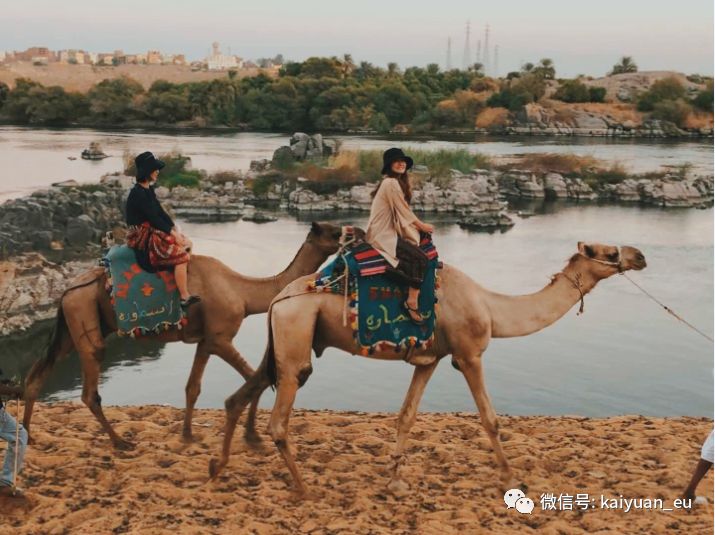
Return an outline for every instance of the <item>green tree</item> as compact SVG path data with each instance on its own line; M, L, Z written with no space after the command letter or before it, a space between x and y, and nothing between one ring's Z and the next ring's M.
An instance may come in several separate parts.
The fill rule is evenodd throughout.
M548 58L544 58L540 60L539 64L532 69L533 74L537 75L546 80L553 80L555 77L555 68L552 60Z
M136 81L128 77L119 77L121 78L103 80L91 88L87 95L90 102L90 110L93 121L103 124L121 124L138 117L139 102L137 98L144 94L143 86Z
M614 65L609 75L612 75L626 73L633 73L638 71L638 68L632 57L628 56L623 56L620 61L620 62Z
M380 112L373 114L368 123L368 128L377 132L381 134L389 133L391 126L390 122L383 112Z

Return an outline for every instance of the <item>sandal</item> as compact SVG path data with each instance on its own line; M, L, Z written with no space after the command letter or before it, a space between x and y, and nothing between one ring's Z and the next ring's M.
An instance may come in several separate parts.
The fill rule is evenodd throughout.
M186 309L190 306L201 301L200 297L195 295L191 295L185 300L181 300L180 303L181 308Z
M425 322L419 310L414 308L410 307L406 300L403 304L404 309L408 311L411 321L417 325L421 325ZM414 315L416 313L417 317Z

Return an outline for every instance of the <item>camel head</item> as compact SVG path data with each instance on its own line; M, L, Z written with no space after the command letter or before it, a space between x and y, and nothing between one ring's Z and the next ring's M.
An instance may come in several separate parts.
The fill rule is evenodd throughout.
M644 255L636 248L629 246L614 246L595 243L590 243L578 242L578 253L572 257L571 263L579 262L598 279L603 279L612 276L612 275L630 270L643 270L647 265Z
M311 243L321 249L327 255L331 255L337 252L340 246L339 242L342 232L342 227L326 222L312 222L310 230L305 242Z

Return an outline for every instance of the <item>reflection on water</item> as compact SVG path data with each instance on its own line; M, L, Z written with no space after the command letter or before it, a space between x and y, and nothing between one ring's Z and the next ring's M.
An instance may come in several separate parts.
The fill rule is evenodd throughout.
M0 338L0 352L2 356L2 371L7 378L25 378L35 361L46 353L48 339L52 333L54 321L47 321L35 326L28 332L16 337ZM102 361L100 382L104 382L111 373L112 368L126 366L142 366L153 360L159 359L165 344L149 339L138 342L129 339L112 336L108 340L108 344ZM45 384L43 400L50 401L66 398L61 393L69 391L78 392L81 388L81 368L77 354L73 354L56 365Z
M586 299L585 313L577 317L575 308L553 326L528 337L492 341L484 357L486 381L497 412L514 414L579 414L598 416L631 413L654 415L713 415L713 353L710 345L661 310L620 276L602 282ZM530 293L546 285L551 274L561 269L579 240L640 247L648 261L648 269L630 276L667 304L712 336L713 318L713 210L666 210L632 207L539 203L519 208L535 213L504 234L470 233L453 224L447 216L425 217L436 224L435 240L443 260L460 268L482 285L499 292L514 294ZM398 410L409 384L412 368L404 363L374 361L329 349L314 364L314 373L297 396L296 407L386 411ZM168 403L183 407L185 383L190 371L194 346L178 343L162 346L114 338L109 341L100 390L106 404ZM307 234L308 223L282 214L277 222L260 225L248 222L201 224L183 223L198 252L216 257L243 274L254 276L273 274L288 264ZM474 411L474 405L463 377L444 361L437 369L424 394L421 411ZM234 370L214 356L207 366L199 406L221 408L225 398L244 382ZM266 342L266 315L247 317L233 343L254 367L259 364ZM78 358L74 356L56 366L46 389L49 399L76 399L80 396ZM0 341L3 362L16 361L16 369L26 370L42 349L42 336L33 336L23 342ZM334 222L366 225L365 212L331 217ZM273 398L270 392L263 398L263 406L270 406Z

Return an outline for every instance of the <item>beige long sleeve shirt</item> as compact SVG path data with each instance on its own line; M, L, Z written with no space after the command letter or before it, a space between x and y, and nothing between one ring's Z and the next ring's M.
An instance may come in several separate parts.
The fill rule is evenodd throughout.
M366 233L366 241L381 253L384 257L393 267L397 267L396 249L398 236L417 245L420 237L418 229L413 225L419 219L412 211L407 202L397 179L389 177L384 177L371 206L371 210Z

